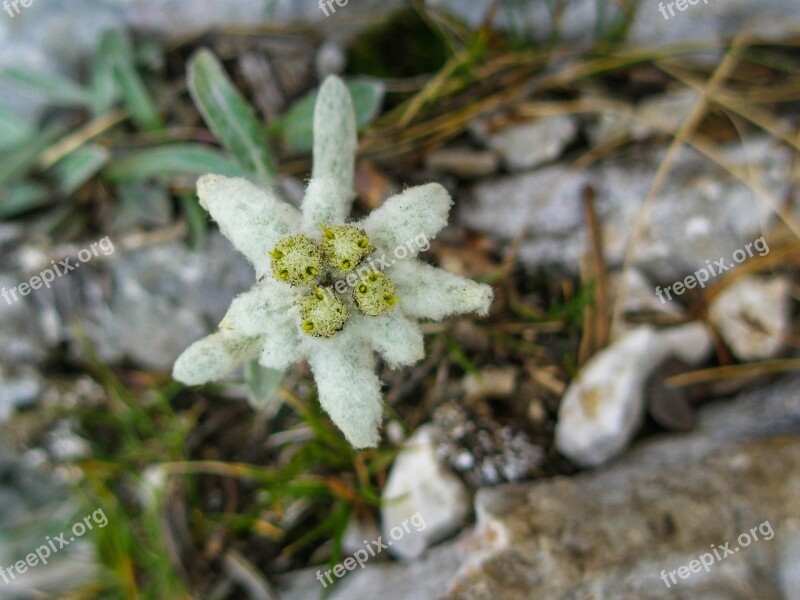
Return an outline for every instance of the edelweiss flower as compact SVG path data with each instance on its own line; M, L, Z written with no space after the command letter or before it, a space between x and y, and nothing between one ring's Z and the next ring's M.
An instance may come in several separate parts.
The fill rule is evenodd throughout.
M191 345L175 362L173 377L193 386L222 378L243 361L257 358L262 366L281 370L307 359L317 384L320 403L355 448L377 446L382 412L381 384L377 376L375 351L393 368L418 362L425 354L418 319L440 320L450 315L470 312L487 313L493 297L491 288L417 261L416 256L446 223L452 199L444 188L436 183L411 188L391 198L361 221L346 223L354 196L354 163L357 144L354 111L349 93L339 78L329 77L320 90L315 110L312 176L300 211L244 179L207 175L198 180L199 201L219 225L221 231L254 266L257 280L255 287L234 299L217 332Z

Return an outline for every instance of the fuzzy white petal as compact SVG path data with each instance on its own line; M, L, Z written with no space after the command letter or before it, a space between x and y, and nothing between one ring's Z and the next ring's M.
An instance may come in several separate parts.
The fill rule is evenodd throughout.
M289 318L278 324L265 338L259 359L261 366L279 370L286 370L292 365L303 360L304 356L300 338L301 334L293 318Z
M319 225L343 224L349 215L352 202L352 191L344 187L339 179L330 176L311 178L305 194L302 207L304 231L316 239L320 236L321 232Z
M219 225L220 230L233 244L255 266L257 277L264 275L269 269L270 258L267 254L281 238L296 232L301 226L301 216L298 210L274 196L270 191L258 187L243 178L232 178L216 175L204 175L197 181L197 192L201 204Z
M382 417L383 410L379 379L375 373L375 357L371 348L361 344L350 328L346 329L330 339L304 339L308 346L308 361L316 382L320 403L351 445L356 448L376 447L380 438L378 430Z
M356 330L356 334L382 356L392 369L416 363L424 357L424 341L419 325L415 322L403 315L401 311L396 308L388 313L373 317L354 316L348 326Z
M405 258L395 253L395 249L404 246L408 250L407 257L413 257L427 248L428 243L447 223L448 214L452 203L451 197L444 187L436 183L432 183L411 188L386 200L382 206L373 211L357 225L365 229L371 241L385 252L391 253L395 258Z
M315 106L313 130L313 162L312 179L330 177L337 182L336 187L343 192L329 198L330 205L337 204L329 212L348 215L354 195L353 187L355 162L357 145L355 113L350 93L339 77L329 76L324 82L318 94Z
M439 320L452 315L476 312L480 315L487 315L493 299L493 292L491 287L456 275L416 260L399 261L385 272L397 285L400 301L399 306L405 314L412 317Z
M276 281L270 278L265 278L262 282L251 289L235 298L219 326L220 331L224 334L238 336L256 336L270 334L277 326L292 320L292 313L296 292L285 283Z
M242 362L256 357L261 344L261 338L224 336L220 333L214 333L194 343L178 357L173 368L173 378L188 385L198 385L223 378Z

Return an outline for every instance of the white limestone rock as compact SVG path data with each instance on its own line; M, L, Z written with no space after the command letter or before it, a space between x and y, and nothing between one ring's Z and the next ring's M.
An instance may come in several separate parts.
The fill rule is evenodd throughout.
M435 441L438 431L434 426L426 425L419 428L406 443L394 462L382 495L382 538L394 555L406 559L413 559L419 556L431 545L456 531L464 522L470 512L470 498L466 488L460 479L438 461L435 454Z
M670 355L694 365L707 357L712 348L711 336L705 325L698 321L682 326L658 331L646 325L629 332L591 358L567 390L561 403L556 431L556 446L560 452L581 466L597 466L609 460L626 447L642 423L645 409L644 387L651 375Z
M783 277L766 277L749 275L736 280L727 287L713 300L709 309L709 319L728 345L736 357L745 361L773 358L779 354L783 347L790 325L790 281Z
M489 135L486 141L493 150L500 154L507 168L513 171L527 170L555 159L559 157L564 149L575 137L577 130L576 123L572 117L567 115L550 116L510 126L496 133Z

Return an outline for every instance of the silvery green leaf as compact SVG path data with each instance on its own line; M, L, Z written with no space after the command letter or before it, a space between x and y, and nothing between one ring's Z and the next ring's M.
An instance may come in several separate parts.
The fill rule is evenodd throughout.
M46 186L41 184L29 182L20 182L1 192L0 193L0 217L5 218L10 218L47 205L52 201L52 194L50 189Z
M59 183L60 190L66 194L71 195L98 173L110 158L110 152L104 147L97 144L89 144L70 153L56 163L51 169Z
M42 97L52 104L62 106L88 106L91 101L91 95L89 91L81 86L59 75L52 73L43 73L28 69L20 69L12 67L0 68L0 77L22 88Z
M257 360L251 360L245 366L245 375L250 393L248 399L252 408L266 414L268 418L276 414L281 404L280 398L277 393L285 377L285 372L261 366Z
M4 107L0 106L0 151L23 143L28 139L34 137L35 133L35 129L19 117L11 113Z
M15 179L23 178L34 167L41 156L56 140L62 131L60 127L51 127L36 135L33 139L25 140L15 146L8 148L0 153L0 185L4 184Z
M188 73L188 86L193 99L209 128L219 140L230 152L242 170L261 184L267 186L272 185L277 173L277 166L271 151L267 144L265 131L257 119L252 108L234 87L217 58L208 49L201 49L189 60Z
M142 78L136 69L133 58L133 52L129 40L119 30L109 30L104 34L100 44L100 52L110 64L114 77L127 107L138 126L147 131L160 129L163 124L155 103ZM98 101L95 97L89 101Z
M113 181L120 181L161 177L174 177L180 175L199 175L210 173L235 177L243 175L242 171L223 153L210 147L194 143L173 143L136 151L115 160L104 172L106 178Z

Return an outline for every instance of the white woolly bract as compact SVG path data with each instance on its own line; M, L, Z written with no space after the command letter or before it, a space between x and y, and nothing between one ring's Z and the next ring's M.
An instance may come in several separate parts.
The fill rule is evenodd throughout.
M269 271L270 258L267 252L271 250L281 238L297 232L301 225L301 216L298 210L275 197L271 192L259 188L247 180L240 178L231 178L215 175L204 175L198 180L197 191L201 206L207 210L218 224L221 231L254 266L258 278Z
M452 203L451 197L444 187L436 182L407 189L401 193L390 198L356 225L366 230L371 242L390 255L399 247L404 246L409 251L407 256L416 256L421 249L420 244L412 242L416 240L431 240L447 223L448 214Z
M204 338L193 344L180 355L173 368L173 378L188 385L198 385L221 379L227 375L238 365L257 356L262 340L256 337L234 337L226 336L220 333L215 333Z
M346 192L347 205L344 214L349 214L349 203L354 196L353 185L357 145L355 113L351 96L345 84L337 77L328 77L321 87L315 105L313 129L313 162L312 179L330 177L337 181L337 185Z
M350 444L355 448L376 447L380 438L378 431L383 411L379 380L375 372L375 359L371 347L361 344L352 329L345 328L340 334L328 339L306 339L303 344L307 347L308 361L317 384L320 404L343 433Z
M423 336L418 324L404 316L396 306L388 313L368 318L356 318L348 325L363 342L376 351L384 358L391 368L411 365L424 358L424 347Z
M387 274L394 280L397 287L401 310L410 317L439 320L452 315L476 312L481 315L487 315L493 299L493 292L490 286L478 283L426 264L416 259L397 262L387 270Z
M263 282L235 298L219 326L220 331L224 334L231 334L238 337L245 336L259 336L271 333L277 326L290 320L293 324L293 308L295 299L299 292L284 283L265 278Z

